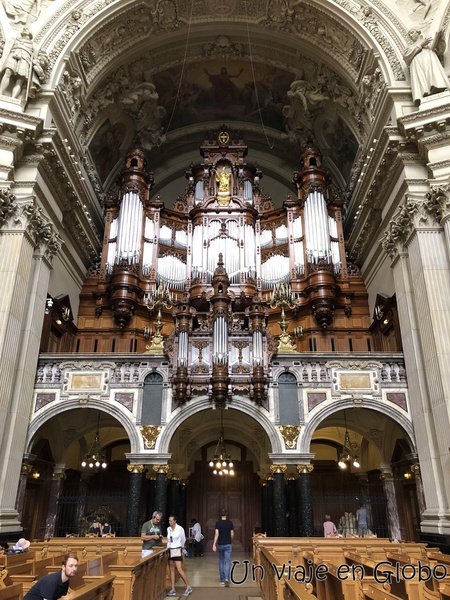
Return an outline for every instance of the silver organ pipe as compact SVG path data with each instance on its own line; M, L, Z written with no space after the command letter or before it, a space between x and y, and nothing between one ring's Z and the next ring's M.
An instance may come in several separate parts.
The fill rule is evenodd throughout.
M249 180L247 178L244 182L244 194L243 198L244 202L249 202L247 203L253 204L253 189L252 182Z
M187 232L183 230L177 230L175 233L175 239L174 246L178 248L181 248L186 249L187 247Z
M186 266L178 257L172 256L166 256L158 259L158 282L161 281L169 287L182 290L185 286L186 280Z
M262 331L255 331L253 334L253 364L256 366L263 366L263 354Z
M124 196L122 200L118 226L117 239L117 262L124 260L131 264L139 262L140 248L142 232L142 224L143 206L138 195L134 192L127 192Z
M304 251L303 240L300 239L303 237L302 226L302 221L300 216L293 221L294 255L294 262L296 270L300 275L304 274Z
M272 247L273 243L272 242L272 231L267 229L262 231L261 230L260 239L261 249Z
M150 271L152 263L153 243L154 229L154 223L152 219L146 217L145 219L144 238L145 236L143 252L142 269L143 274L147 275Z
M193 231L192 250L192 277L194 278L201 275L204 269L203 268L203 227L204 226L200 225L195 226Z
M213 335L213 362L216 364L224 364L228 362L228 333L226 320L223 316L219 316L214 320Z
M329 259L331 253L330 244L330 238L328 228L328 215L325 200L321 192L312 192L308 197L305 203L305 227L307 251L307 257L308 261L317 263L320 258L324 258Z
M203 202L204 198L204 184L203 180L201 180L196 183L195 190L195 203L197 204Z
M110 274L112 271L115 260L117 244L116 238L117 236L117 231L118 219L114 219L111 223L110 227L108 248L107 252L107 256L105 268L107 273Z
M277 227L275 232L276 244L279 245L287 242L288 238L288 231L286 225L282 225L278 227Z
M162 225L160 228L160 232L159 236L160 242L168 246L172 246L172 230L166 225Z
M256 277L256 262L255 239L255 232L252 226L247 223L244 227L244 263L241 270L245 271L247 273L251 276Z
M285 283L290 281L289 270L289 258L280 255L276 255L271 257L261 265L261 275L262 287L265 289L272 287L278 283Z
M182 331L179 335L178 342L179 340L178 347L178 357L177 362L178 366L186 367L188 363L188 332Z
M341 264L339 244L337 240L338 236L337 227L337 223L333 217L329 216L329 229L331 238L335 238L331 242L331 251L335 274L339 273L341 269Z

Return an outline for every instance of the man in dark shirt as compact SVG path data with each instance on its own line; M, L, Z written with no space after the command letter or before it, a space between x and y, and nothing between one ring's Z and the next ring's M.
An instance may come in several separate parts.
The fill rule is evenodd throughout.
M162 535L160 527L160 523L162 518L162 512L157 510L153 514L151 519L143 524L141 532L141 540L143 541L142 552L142 558L146 557L154 552L153 547L156 546L162 546Z
M229 585L230 573L230 564L232 544L234 533L234 526L231 520L227 519L227 512L225 509L221 509L220 514L220 520L215 523L215 534L212 549L215 553L218 549L219 555L219 565L220 585L228 587Z
M68 593L70 578L76 574L78 565L78 559L76 553L67 553L64 557L63 563L60 571L46 575L36 582L30 590L24 595L22 600L57 600Z

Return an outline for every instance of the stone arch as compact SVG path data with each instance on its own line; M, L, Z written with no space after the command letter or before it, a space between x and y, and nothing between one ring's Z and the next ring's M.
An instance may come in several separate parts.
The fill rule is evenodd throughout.
M332 404L325 406L313 416L301 431L299 442L299 452L309 452L312 437L321 422L330 416L345 409L349 409L357 407L363 409L368 409L385 414L394 421L403 429L407 436L409 444L411 448L411 452L417 452L413 428L411 421L394 408L374 400L364 399L362 404L355 405L353 398L348 398L337 401Z
M114 417L125 430L129 439L132 453L142 452L144 450L142 437L134 424L130 418L124 411L120 409L112 403L107 404L103 401L90 398L88 405L81 406L78 399L72 399L64 402L64 404L56 403L52 406L49 406L33 419L30 424L28 430L25 448L25 452L30 452L34 438L40 427L54 417L70 410L80 409L85 408L98 410Z
M163 430L157 441L155 450L159 453L164 454L168 454L171 440L174 434L177 430L188 418L197 413L207 410L212 410L211 403L208 397L197 398L190 406L185 405L174 412L171 420ZM281 453L283 449L281 442L281 438L273 425L260 407L247 403L242 399L238 397L234 397L227 410L236 410L246 414L255 420L261 427L267 436L272 449L270 453Z

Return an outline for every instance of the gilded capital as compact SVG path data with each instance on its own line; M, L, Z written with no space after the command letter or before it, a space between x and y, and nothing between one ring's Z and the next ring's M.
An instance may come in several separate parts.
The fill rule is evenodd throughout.
M33 470L33 468L30 464L24 463L23 463L21 467L21 474L23 475L27 475L27 476L31 474Z
M297 466L297 470L299 474L303 473L307 473L309 474L313 471L314 467L313 465L309 464L298 464Z
M296 447L298 437L301 431L301 427L296 425L287 425L285 426L279 426L280 432L284 440L286 448L292 449Z
M273 474L280 473L284 474L286 472L287 468L288 467L284 464L276 464L270 466L270 469Z
M419 474L420 472L420 465L416 463L417 464L412 464L410 467L411 472L415 475Z
M153 469L156 473L160 474L164 474L168 475L170 471L170 466L166 464L167 465L153 465Z
M156 441L161 431L161 427L153 425L147 425L145 426L140 426L141 435L144 439L146 447L149 449L154 449Z
M140 464L128 464L127 466L127 470L132 473L142 473L144 472L146 468L144 465Z

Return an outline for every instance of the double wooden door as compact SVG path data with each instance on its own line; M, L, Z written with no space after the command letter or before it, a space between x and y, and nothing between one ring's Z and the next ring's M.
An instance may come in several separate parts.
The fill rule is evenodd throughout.
M187 491L187 523L195 517L201 525L204 538L204 551L210 551L213 543L215 524L219 517L219 513L222 508L226 509L235 529L234 536L233 550L250 552L251 548L251 541L254 529L261 526L261 497L259 481L257 474L253 473L253 464L249 462L239 462L235 467L235 476L225 476L213 475L212 471L207 462L196 462L195 472L190 475Z

